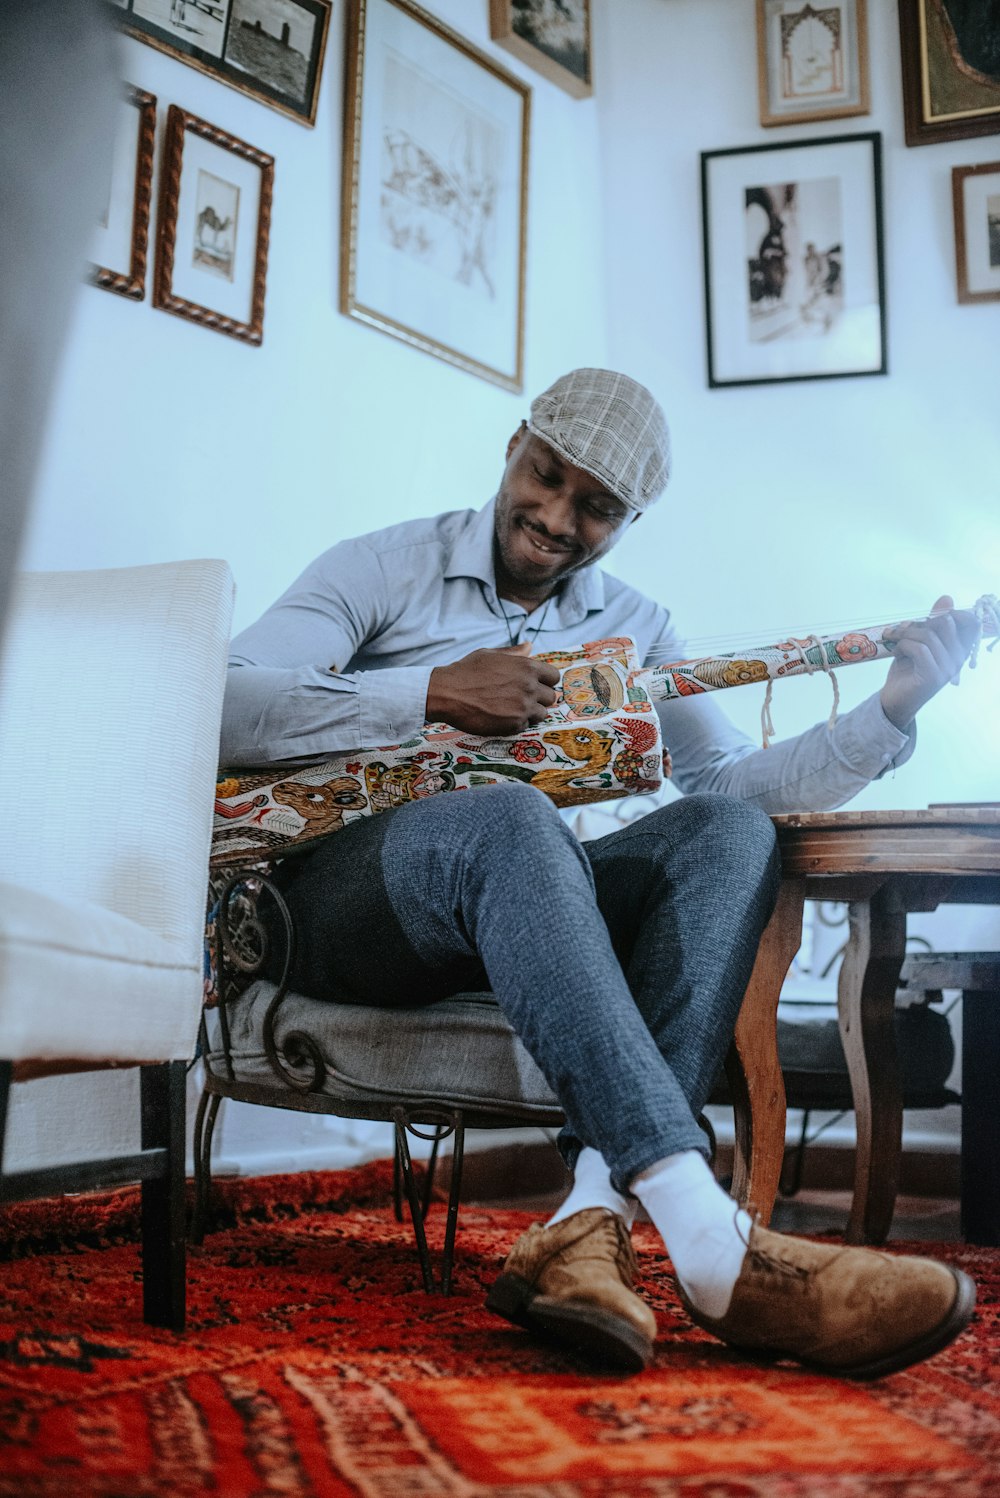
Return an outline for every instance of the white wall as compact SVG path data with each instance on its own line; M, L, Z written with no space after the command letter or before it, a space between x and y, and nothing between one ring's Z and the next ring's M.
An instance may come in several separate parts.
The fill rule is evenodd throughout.
M257 350L155 309L88 287L81 296L57 400L26 552L31 568L115 565L194 555L225 556L239 585L235 628L248 624L318 551L343 536L431 510L482 504L492 494L501 469L504 443L527 409L525 401L339 314L341 130L346 6L334 6L317 122L311 130L132 39L125 39L125 76L159 97L159 151L169 103L176 103L276 157L263 347ZM524 79L534 84L528 243L526 389L538 389L568 366L606 361L602 200L594 165L599 158L598 115L594 101L577 102L533 75L488 39L487 6L468 0L441 0L427 7Z
M665 402L675 436L675 475L668 496L618 547L611 566L666 601L689 636L765 640L828 621L860 624L925 612L947 590L963 605L1000 588L1000 303L960 307L956 301L950 167L1000 158L998 137L916 148L904 147L896 5L880 0L869 6L872 110L868 117L765 130L758 125L754 6L740 0L628 0L598 8L602 155L605 198L609 351L612 362L646 376ZM709 390L706 372L699 173L700 151L873 131L882 132L889 375ZM922 806L931 801L1000 800L998 661L987 657L959 692L946 691L921 716L919 753L905 770L865 791L856 806ZM798 679L775 691L774 716L779 736L796 732L830 710L828 682ZM724 706L757 737L762 691L729 692ZM845 706L873 690L873 667L839 676Z
M533 85L525 399L512 396L339 315L337 304L344 9L336 3L315 130L307 129L135 41L126 42L125 76L159 96L161 135L168 103L179 103L277 158L264 342L260 350L90 287L82 291L63 369L24 561L31 567L109 566L208 554L228 557L238 581L236 628L248 623L317 551L344 535L419 513L483 502L494 489L505 443L534 391L574 363L612 363L649 382L665 402L675 437L675 476L669 497L621 542L613 567L669 604L691 639L766 637L831 621L860 623L923 610L945 589L964 602L1000 587L1000 417L997 404L1000 304L961 308L955 302L950 167L1000 157L997 137L915 149L904 147L895 5L876 0L871 9L872 115L854 120L765 131L758 126L753 5L742 0L595 0L596 99L577 102L488 42L487 6L479 0L437 0L428 7ZM889 376L709 391L706 384L698 157L700 150L874 130L883 132ZM919 806L933 800L997 799L998 657L985 657L978 672L925 710L915 761L859 798L859 806ZM364 1131L228 1104L220 1144L229 1169L334 1163L365 1146ZM9 1159L53 1159L63 1123L107 1129L109 1081L72 1078L16 1089ZM984 908L922 919L937 945L998 946L998 913ZM778 734L793 732L829 711L828 683L796 680L775 694ZM752 691L727 694L726 708L755 735L761 699ZM873 689L877 667L839 675L846 705ZM114 1122L123 1128L132 1084L120 1076Z

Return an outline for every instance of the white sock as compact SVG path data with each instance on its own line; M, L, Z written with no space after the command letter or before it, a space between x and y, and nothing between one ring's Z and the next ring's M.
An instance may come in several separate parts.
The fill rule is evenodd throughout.
M638 1175L630 1185L663 1239L678 1278L692 1304L705 1315L717 1320L726 1313L743 1263L752 1221L718 1185L704 1157L693 1149L668 1156Z
M609 1169L600 1153L591 1147L583 1147L577 1161L570 1193L546 1225L550 1226L577 1212L590 1208L601 1207L611 1211L624 1220L627 1227L631 1230L637 1209L635 1200L621 1195L611 1184Z

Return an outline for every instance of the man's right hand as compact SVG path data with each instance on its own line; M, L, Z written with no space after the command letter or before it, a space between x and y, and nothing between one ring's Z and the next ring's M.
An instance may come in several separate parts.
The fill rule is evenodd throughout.
M434 668L431 673L427 697L427 717L429 722L443 722L465 731L485 735L506 735L520 732L541 722L556 699L555 689L560 673L552 665L530 657L531 646L526 642L517 646L477 650L450 665Z

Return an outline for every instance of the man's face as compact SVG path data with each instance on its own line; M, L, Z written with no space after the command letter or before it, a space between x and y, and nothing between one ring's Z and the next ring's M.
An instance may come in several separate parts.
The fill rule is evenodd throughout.
M616 542L634 514L587 471L566 461L523 424L508 443L507 461L496 504L495 525L497 583L502 594L520 602L539 602L548 597L563 578L605 555Z

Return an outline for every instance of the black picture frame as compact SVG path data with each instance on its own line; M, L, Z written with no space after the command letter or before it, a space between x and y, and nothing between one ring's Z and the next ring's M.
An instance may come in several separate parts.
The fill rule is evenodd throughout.
M885 277L880 133L873 132L720 149L701 153L701 181L708 388L887 373Z
M314 124L333 0L111 0L110 9L122 31L310 127Z

